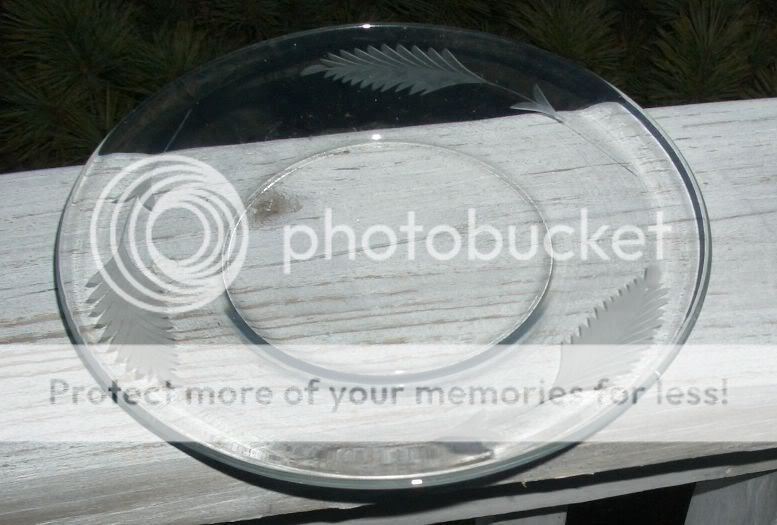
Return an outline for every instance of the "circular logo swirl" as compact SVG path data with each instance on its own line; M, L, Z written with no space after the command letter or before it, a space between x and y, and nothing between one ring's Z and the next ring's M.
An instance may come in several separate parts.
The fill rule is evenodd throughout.
M90 240L92 256L104 282L125 301L145 310L158 313L171 314L195 310L210 302L225 290L244 263L248 239L246 222L238 220L245 212L241 198L229 181L213 166L186 156L165 154L142 159L125 167L107 183L98 199L90 223ZM192 221L181 222L180 216L185 213L191 214L200 229L200 246L187 256L172 258L163 253L154 238L154 229L164 216L179 216L178 225L187 231L191 230Z

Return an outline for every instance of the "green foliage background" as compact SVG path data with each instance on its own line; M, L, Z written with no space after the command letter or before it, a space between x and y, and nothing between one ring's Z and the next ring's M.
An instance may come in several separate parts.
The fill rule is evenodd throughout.
M186 71L221 54L270 37L314 27L355 22L392 21L434 23L481 30L529 42L587 66L647 106L777 96L777 0L278 0L0 0L0 172L82 163L108 131L143 98Z

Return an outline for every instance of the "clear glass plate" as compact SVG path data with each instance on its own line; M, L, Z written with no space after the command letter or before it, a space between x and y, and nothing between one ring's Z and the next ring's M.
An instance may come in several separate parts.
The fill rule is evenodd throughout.
M603 380L628 388L647 387L670 363L698 315L708 279L710 238L703 201L693 176L672 143L636 104L599 77L541 50L485 34L431 26L367 24L301 33L253 45L219 59L172 83L125 119L103 142L84 168L63 212L55 257L60 304L82 358L103 387L167 390L164 400L117 401L157 433L240 469L289 481L355 489L416 487L459 481L525 464L599 430L625 408L625 404L597 399ZM527 385L559 390L557 403L524 394L525 403L510 402ZM605 353L570 351L580 345L610 345ZM473 402L473 388L478 396L497 394L497 402ZM393 388L396 395L384 404L374 399ZM457 405L458 388L470 402ZM248 391L248 401L229 401Z

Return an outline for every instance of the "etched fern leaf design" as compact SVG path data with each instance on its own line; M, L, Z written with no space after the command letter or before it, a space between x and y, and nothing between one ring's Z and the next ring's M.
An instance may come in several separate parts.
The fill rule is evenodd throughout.
M554 384L567 390L575 387L583 389L594 389L602 379L618 377L631 371L646 346L652 343L656 332L661 324L663 308L666 304L667 290L661 287L659 268L651 266L646 269L644 274L629 283L616 294L597 307L586 323L570 338L569 343L562 346L560 370ZM592 348L578 349L576 345L598 345Z
M415 46L408 48L400 44L393 49L384 43L379 49L369 45L366 50L356 49L352 52L342 50L337 54L329 53L327 57L320 60L321 64L310 66L301 72L303 76L324 72L325 78L330 78L354 85L384 92L392 89L398 92L409 88L409 94L427 94L454 85L487 83L484 79L467 68L446 48L441 53L430 47L426 52Z
M161 293L161 289L134 265L123 242L119 242L118 254L103 266L103 270L115 284L116 288L106 281L101 272L97 272L87 283L87 288L93 289L86 301L91 307L90 316L97 319L95 327L103 330L99 342L108 346L117 352L117 361L124 364L128 372L145 377L168 381L174 379L174 370L177 364L177 358L172 336L172 324L167 316L148 310L134 304L118 293L116 287L135 299L162 307L161 301L154 301L140 292L137 286L130 281L130 277L139 283L140 287ZM117 258L120 258L126 273L121 270Z

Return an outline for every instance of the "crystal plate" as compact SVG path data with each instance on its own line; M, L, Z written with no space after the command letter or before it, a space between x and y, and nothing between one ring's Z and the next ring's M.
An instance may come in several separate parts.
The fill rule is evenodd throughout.
M710 238L704 203L691 172L670 140L632 100L593 73L538 49L486 34L432 26L366 24L300 33L242 48L175 81L127 117L102 143L82 171L62 215L56 254L57 287L62 311L84 363L125 409L161 436L240 469L288 481L354 489L404 488L456 482L522 465L582 439L611 422L629 404L606 391L637 392L650 385L674 358L699 313L709 274ZM115 392L144 392L133 400Z

